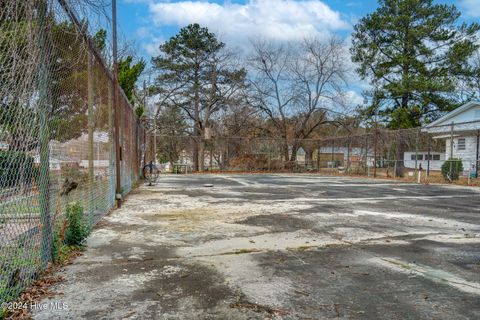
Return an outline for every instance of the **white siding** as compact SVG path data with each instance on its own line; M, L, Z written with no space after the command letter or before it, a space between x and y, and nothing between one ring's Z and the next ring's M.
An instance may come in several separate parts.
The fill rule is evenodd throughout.
M471 169L474 170L474 167L471 166L475 164L477 151L477 136L466 136L464 137L458 137L453 139L453 158L458 158L463 160L463 166L465 170ZM446 160L450 159L450 143L451 139L446 139ZM458 150L458 139L465 139L465 150Z
M430 153L433 157L433 155L438 155L440 156L440 160L431 160L430 163L430 170L441 170L441 165L444 163L445 159L445 153L432 152ZM405 152L404 155L404 166L407 168L415 169L415 160L411 160L412 155L413 155L417 154L414 152ZM419 154L417 155L421 155L423 160L417 160L417 168L420 168L420 164L422 168L421 169L426 170L428 166L428 162L427 158L428 152L422 151L417 153Z
M477 136L467 136L465 137L458 137L453 139L453 158L459 158L463 160L475 161L477 149ZM450 159L450 143L451 139L446 139L446 159ZM465 139L465 150L458 150L458 139Z

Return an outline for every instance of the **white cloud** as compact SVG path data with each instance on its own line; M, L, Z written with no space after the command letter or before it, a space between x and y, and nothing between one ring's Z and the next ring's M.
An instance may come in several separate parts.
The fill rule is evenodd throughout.
M243 46L254 38L259 38L271 40L300 40L305 37L317 36L324 37L336 31L350 28L349 23L344 20L339 12L335 11L319 0L249 0L244 4L235 4L227 1L223 5L206 1L184 1L156 2L151 2L149 6L152 20L155 26L159 27L166 26L184 26L191 23L198 23L216 33L228 44L236 46Z
M148 28L146 27L139 27L136 32L136 36L140 38L145 38L150 36L150 32Z
M460 2L460 6L465 10L463 10L466 15L472 17L480 17L480 4L479 0L461 0Z
M165 42L165 39L162 37L155 37L154 36L150 37L150 39L151 41L142 45L143 49L152 57L155 57L159 55L160 53L160 51L159 46Z
M362 105L364 102L364 98L359 94L356 91L350 90L346 92L345 97L346 103L349 107L354 108L358 106L358 105Z

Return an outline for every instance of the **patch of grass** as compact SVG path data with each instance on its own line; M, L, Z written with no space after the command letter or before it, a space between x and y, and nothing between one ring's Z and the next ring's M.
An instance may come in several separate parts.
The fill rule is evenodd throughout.
M412 269L412 267L403 263L402 263L395 261L387 259L383 259L382 257L382 260L387 262L401 267L405 269L410 270Z
M38 270L40 263L40 249L37 244L21 243L16 243L8 247L4 247L0 253L0 266L2 267L0 285L0 301L2 302L11 301L17 297L30 282L38 276Z
M234 254L246 254L251 253L260 252L260 250L256 249L242 249L235 251Z
M83 246L69 245L62 245L55 257L55 263L58 264L62 265L67 263L70 259L73 253L84 251L85 248Z
M251 248L253 249L240 249L235 251L227 252L220 254L221 255L234 255L247 254L252 253L261 252L262 250Z
M0 205L0 223L2 223L2 217L9 215L9 217L14 216L25 216L33 214L39 214L40 210L37 201L37 196L26 196L24 197L20 197L16 199L6 201Z
M286 249L289 251L301 251L301 252L316 248L319 247L316 245L311 245L309 246L290 247Z
M9 311L7 308L1 308L0 311L0 320L3 320L7 318L10 312Z

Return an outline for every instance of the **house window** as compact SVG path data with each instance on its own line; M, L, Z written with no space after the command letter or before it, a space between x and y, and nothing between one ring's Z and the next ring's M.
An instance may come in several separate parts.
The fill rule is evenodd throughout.
M480 109L476 109L475 112L475 117L476 119L480 119Z
M458 139L458 143L457 150L466 150L466 139L464 138L460 138L462 139Z
M431 155L426 154L425 156L425 160L440 160L440 155L438 154L429 154Z
M423 160L423 154L418 154L416 158L416 155L414 154L411 155L411 159L412 161L419 160Z

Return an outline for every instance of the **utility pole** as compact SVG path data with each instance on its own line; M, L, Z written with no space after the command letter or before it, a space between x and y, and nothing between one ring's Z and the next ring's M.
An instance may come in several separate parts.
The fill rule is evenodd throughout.
M146 128L144 128L143 133L144 133L143 142L143 166L147 165L146 160L147 147L146 140ZM144 79L143 84L143 91L144 95L143 98L143 102L144 112L146 112L147 108L147 99L146 86L146 82Z
M116 193L117 207L121 207L121 173L120 166L121 156L120 136L119 123L121 114L119 109L118 98L118 72L117 49L117 32L116 9L116 0L112 0L112 33L113 51L113 81L112 85L113 91L114 122L115 131L114 134L115 139L115 143L116 169Z

